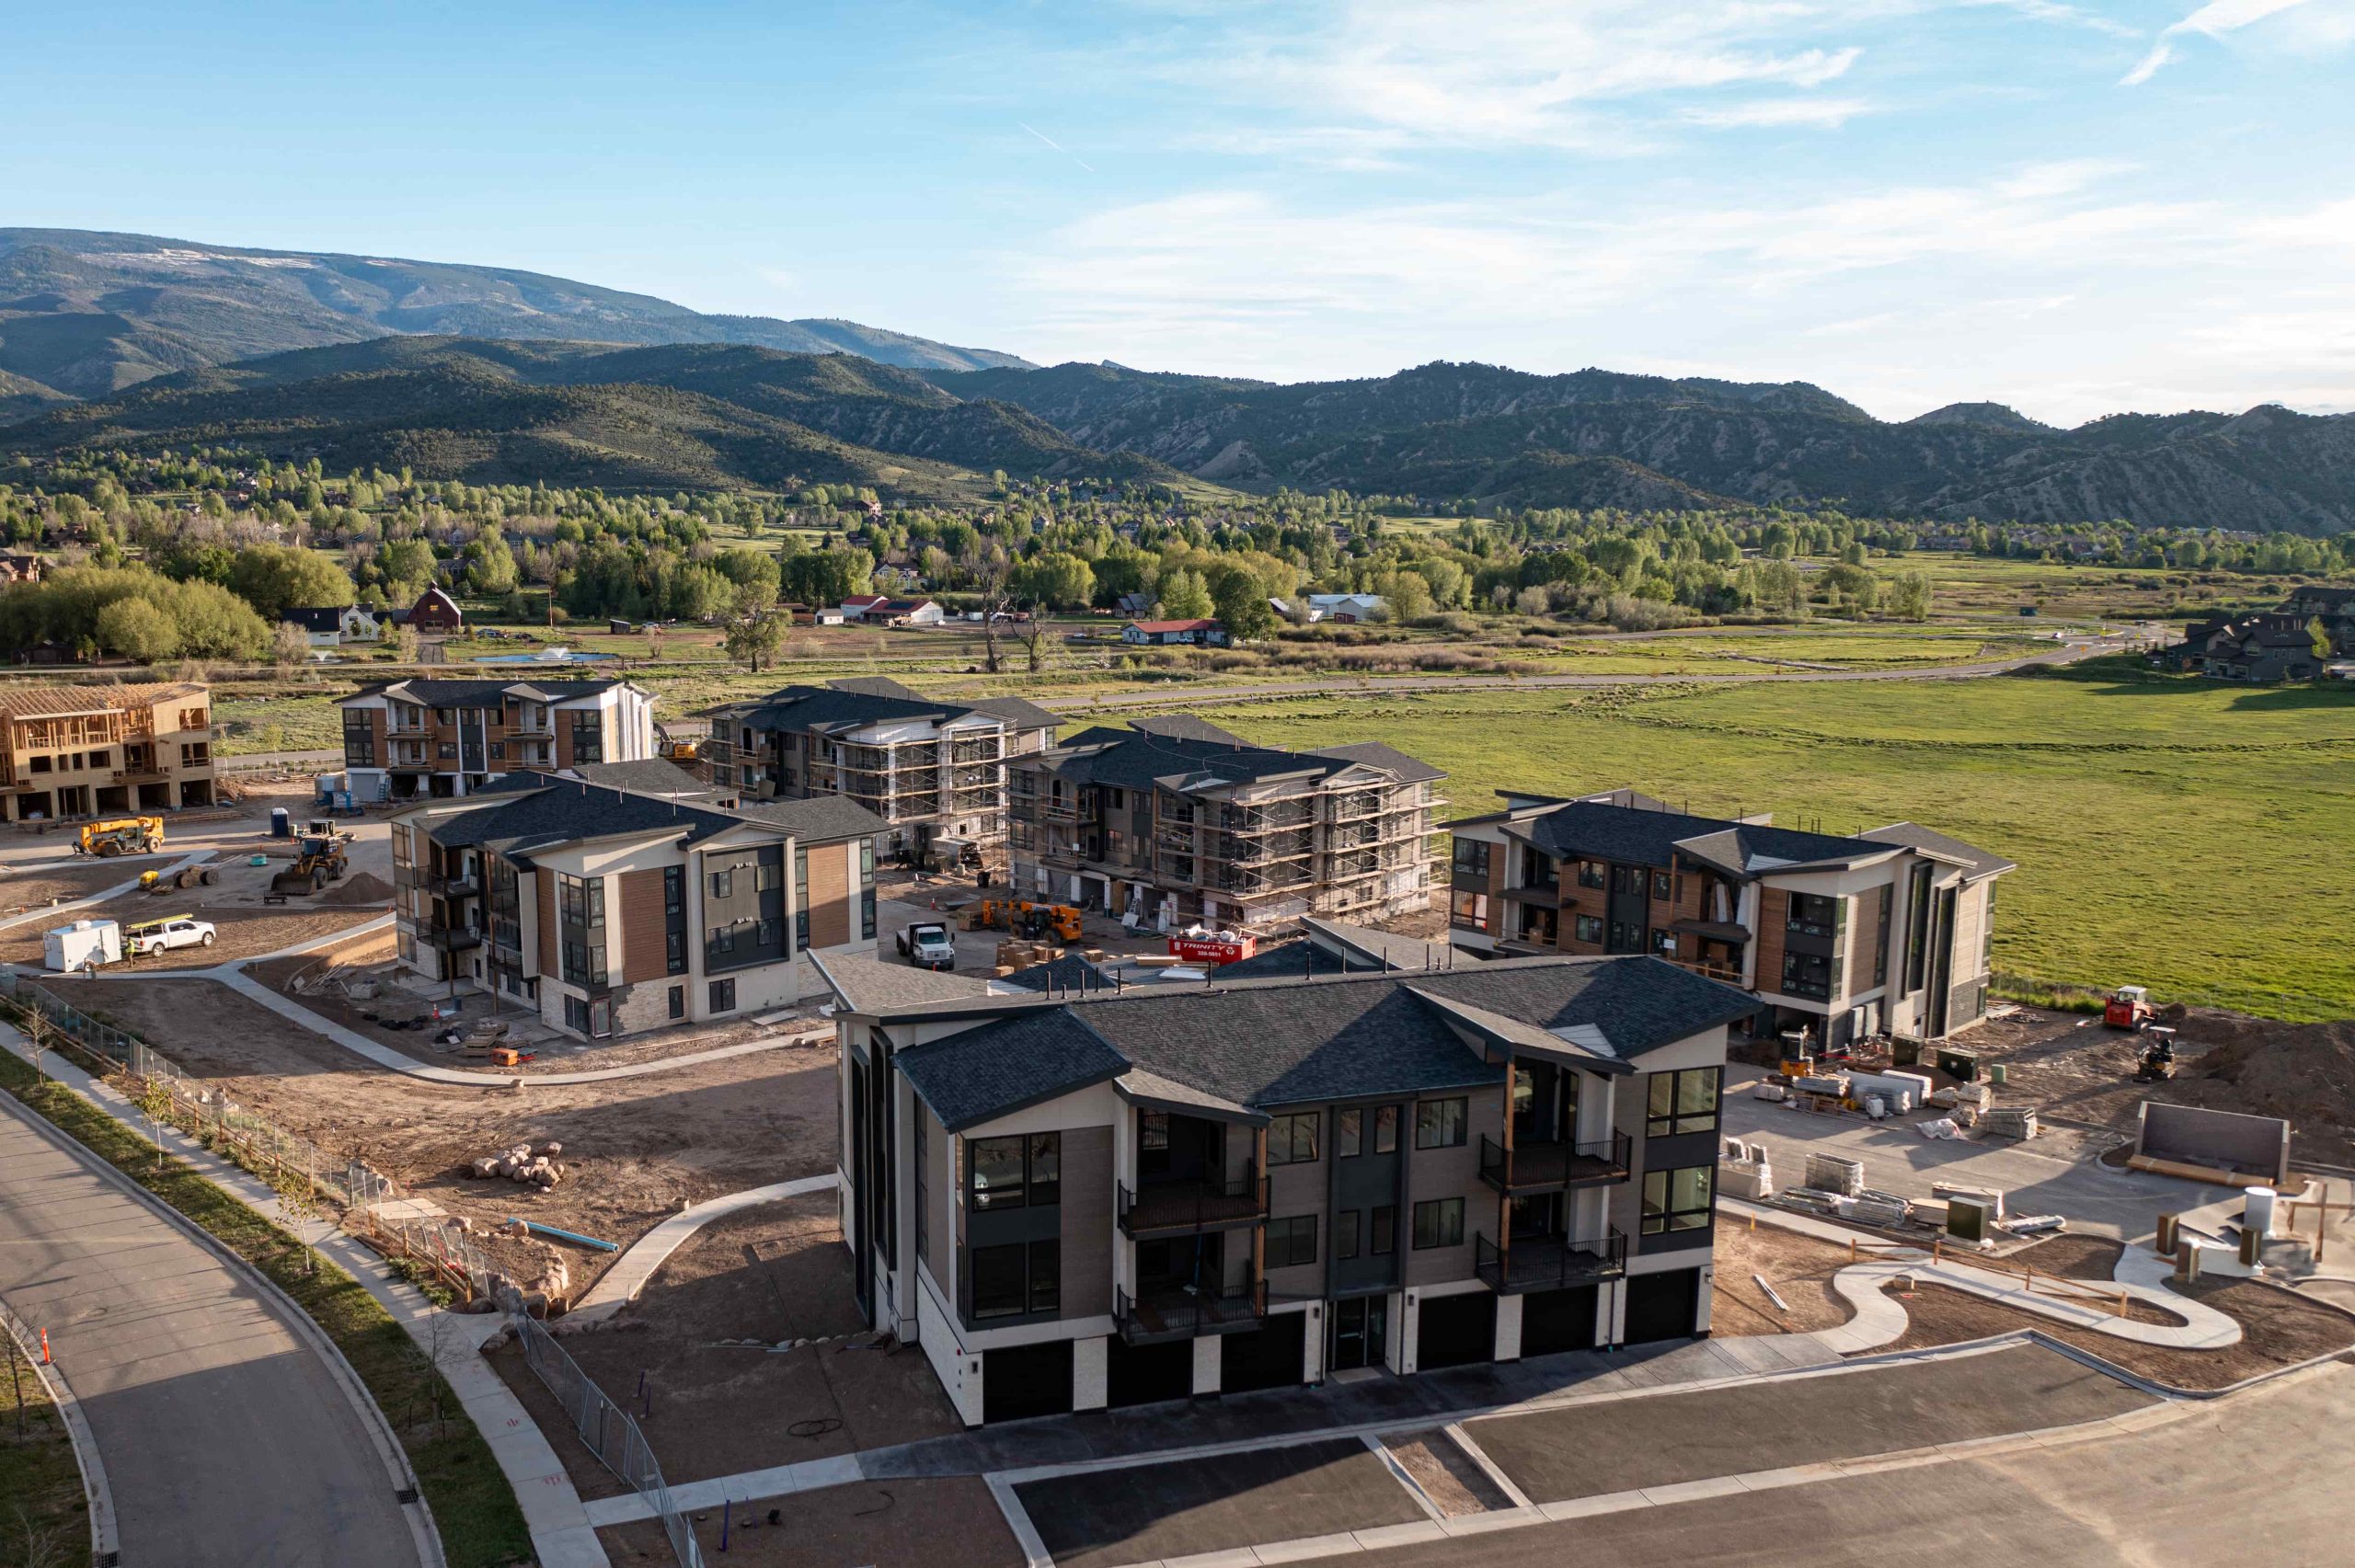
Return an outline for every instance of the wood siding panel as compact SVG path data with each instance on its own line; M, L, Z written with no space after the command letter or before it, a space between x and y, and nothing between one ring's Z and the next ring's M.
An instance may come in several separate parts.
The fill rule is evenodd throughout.
M822 844L808 848L810 898L810 946L823 949L849 943L855 924L854 911L856 844Z
M1760 887L1756 939L1757 957L1755 982L1759 990L1780 992L1788 910L1788 895L1784 889L1769 886Z
M538 930L539 974L556 978L559 971L557 924L554 876L546 871L536 871L529 875L536 887Z
M666 931L663 895L663 873L659 867L620 873L613 879L618 909L617 925L622 947L618 968L623 980L630 983L662 979L667 972Z
M1062 1317L1066 1319L1107 1315L1113 1310L1113 1206L1112 1127L1101 1126L1064 1129L1062 1134L1062 1196L1060 1209L1062 1267Z

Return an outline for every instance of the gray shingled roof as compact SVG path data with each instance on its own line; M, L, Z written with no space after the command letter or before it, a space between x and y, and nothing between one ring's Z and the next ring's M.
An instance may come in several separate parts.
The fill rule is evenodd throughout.
M1361 760L1334 753L1299 752L1106 727L1083 731L1045 754L1050 766L1062 777L1080 783L1148 790L1162 779L1178 779L1192 784L1221 781L1242 783L1298 775L1330 777L1361 763Z
M951 1134L1057 1096L1115 1079L1129 1067L1128 1060L1073 1009L1041 1010L988 1023L971 1030L900 1050L891 1059Z
M1045 963L1031 966L994 979L992 983L996 987L1033 992L1091 990L1109 988L1113 984L1102 970L1075 953L1067 952Z
M750 825L777 830L811 843L881 833L886 826L867 810L841 796L772 803L734 810L722 809L703 800L635 792L605 784L530 773L508 775L500 784L478 793L514 797L457 812L427 830L428 836L443 846L492 845L541 848L579 840L678 829L690 844L736 827Z
M967 1001L991 997L989 985L982 979L855 955L813 955L810 956L846 1007L862 1013L886 1013L935 1003Z
M1131 727L1143 733L1231 746L1246 746L1250 744L1243 738L1194 715L1178 714L1136 715L1127 720Z
M876 723L921 717L947 721L978 714L1019 728L1054 728L1060 722L1053 715L1024 700L1011 697L986 698L959 703L932 698L887 677L858 677L833 681L824 686L796 685L781 688L754 702L725 704L708 711L754 729L855 728Z
M1402 982L1550 1031L1585 1026L1598 1030L1610 1042L1611 1053L1624 1060L1755 1013L1761 1003L1747 992L1648 955L1607 958L1526 962L1497 961L1430 974L1397 977Z
M871 811L846 796L828 795L807 798L741 803L735 809L737 815L754 821L784 828L801 841L819 842L879 835L889 830L889 825Z
M972 698L967 705L975 711L998 716L1018 728L1044 728L1051 731L1059 727L1061 719L1054 714L1018 696Z
M2016 863L1952 837L1911 822L1901 822L1867 831L1863 837L1877 841L1924 849L1968 863L1967 878L1974 880L2016 869Z
M454 680L419 679L366 683L352 694L353 698L382 694L395 685L406 688L403 694L432 706L498 706L511 689L526 686L558 701L594 695L629 682L616 679L576 681L551 681L518 676L499 680Z
M1509 824L1506 830L1557 860L1590 858L1668 868L1677 848L1738 873L1755 874L1788 865L1842 862L1887 853L1891 846L1865 840L1593 802L1573 801Z

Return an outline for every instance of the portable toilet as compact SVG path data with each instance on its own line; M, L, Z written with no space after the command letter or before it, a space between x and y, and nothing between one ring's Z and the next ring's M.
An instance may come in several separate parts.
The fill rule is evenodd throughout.
M270 837L283 839L292 838L292 825L290 812L285 807L273 807L270 814Z
M118 963L121 957L121 928L115 920L84 920L47 932L44 938L44 961L46 969L62 974L81 970L93 961L100 964Z

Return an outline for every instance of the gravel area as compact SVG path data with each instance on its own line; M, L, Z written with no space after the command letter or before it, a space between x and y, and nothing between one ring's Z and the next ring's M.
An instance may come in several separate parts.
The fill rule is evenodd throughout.
M1442 1512L1451 1517L1510 1507L1510 1499L1442 1428L1433 1427L1384 1437L1384 1447Z

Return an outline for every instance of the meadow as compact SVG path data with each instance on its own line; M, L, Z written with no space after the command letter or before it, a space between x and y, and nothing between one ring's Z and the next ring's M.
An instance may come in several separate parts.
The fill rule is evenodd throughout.
M1228 705L1209 716L1250 738L1298 747L1376 737L1448 770L1451 816L1492 810L1499 787L1564 795L1629 784L1712 815L1772 811L1779 823L1847 832L1911 818L2016 860L1996 896L1995 967L2023 980L2101 987L2139 980L2165 997L2300 1021L2355 1014L2355 958L2343 936L2355 815L2355 693L2318 689L2239 690L2114 670L1958 681L1335 695Z

